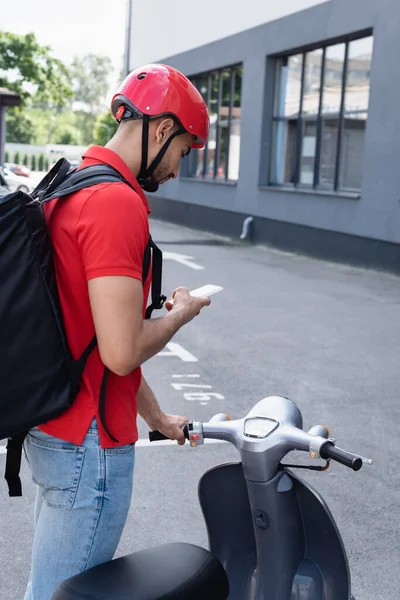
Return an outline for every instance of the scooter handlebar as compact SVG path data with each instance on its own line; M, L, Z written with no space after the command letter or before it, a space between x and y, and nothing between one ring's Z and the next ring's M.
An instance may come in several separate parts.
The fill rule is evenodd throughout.
M327 440L327 442L321 447L320 452L320 456L324 459L331 459L336 461L350 468L354 471L358 471L361 469L363 462L361 458L336 447L331 441Z
M308 451L313 455L313 451L318 453L320 457L326 460L331 459L355 471L359 471L364 463L362 462L373 463L371 461L345 451L335 446L334 440L314 435L310 432L315 430L315 427L307 433L294 427L286 426L286 441L293 444L293 449ZM205 438L212 438L222 440L229 441L235 444L235 438L233 426L235 422L212 422L206 423L192 422L182 428L186 439L190 440L193 447L203 443ZM170 439L164 435L157 431L150 431L149 436L150 442L153 442Z

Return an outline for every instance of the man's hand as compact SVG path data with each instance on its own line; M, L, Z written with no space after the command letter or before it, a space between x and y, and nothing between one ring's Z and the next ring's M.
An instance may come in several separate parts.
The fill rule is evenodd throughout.
M169 300L166 301L165 306L166 310L170 313L179 315L183 324L186 324L196 317L204 307L209 306L211 302L209 297L195 297L191 296L188 289L183 287L178 287L174 292L172 296L173 302L172 304Z
M190 420L186 417L178 415L172 415L164 413L161 413L156 422L148 423L151 428L158 431L167 437L172 440L176 440L179 445L184 445L186 440L184 436L183 427Z

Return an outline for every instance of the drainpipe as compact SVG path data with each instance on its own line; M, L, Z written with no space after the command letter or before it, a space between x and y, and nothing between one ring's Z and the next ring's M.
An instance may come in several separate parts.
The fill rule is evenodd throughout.
M254 221L253 217L249 216L249 217L245 218L243 223L242 230L240 237L241 240L245 240L250 239L252 232L253 228L252 226Z

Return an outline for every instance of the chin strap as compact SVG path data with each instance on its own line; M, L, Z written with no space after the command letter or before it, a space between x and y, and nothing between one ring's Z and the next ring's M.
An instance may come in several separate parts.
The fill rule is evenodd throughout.
M150 117L147 115L143 115L142 122L143 120L142 131L142 158L140 171L138 177L138 182L145 191L150 192L156 192L159 186L158 183L148 180L160 163L169 147L173 139L179 135L186 133L185 129L181 127L168 138L165 143L149 166L147 168L148 156L148 151L149 129Z

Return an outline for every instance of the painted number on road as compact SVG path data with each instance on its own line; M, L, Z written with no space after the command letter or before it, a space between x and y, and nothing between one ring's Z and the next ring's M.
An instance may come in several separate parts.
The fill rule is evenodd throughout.
M174 382L170 384L176 391L184 391L183 396L186 401L197 401L206 406L210 400L224 400L224 396L221 394L216 392L212 392L212 386L208 384L195 383L176 383ZM173 375L173 378L199 378L200 374L188 374L186 375Z

